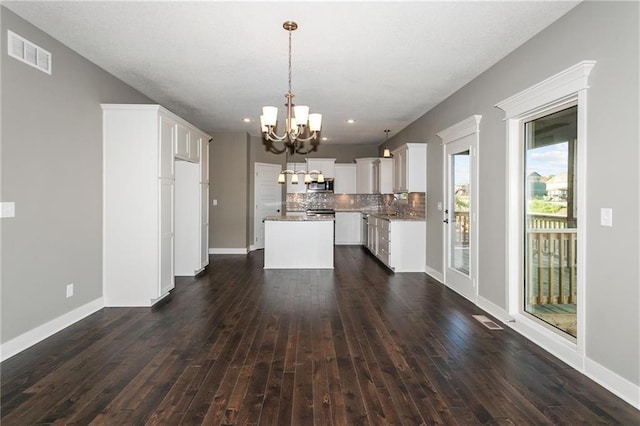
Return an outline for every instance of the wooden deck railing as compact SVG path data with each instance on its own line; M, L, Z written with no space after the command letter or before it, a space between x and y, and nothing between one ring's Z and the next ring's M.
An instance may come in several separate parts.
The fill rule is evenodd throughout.
M527 229L558 229L567 228L567 220L566 216L560 216L549 214L527 214Z
M469 242L469 212L467 211L462 212L457 210L454 214L455 226L455 243L464 246L468 246Z
M533 304L573 304L577 303L576 283L577 230L575 228L535 229L529 228L527 232L527 246L528 266L527 277L529 302Z
M533 304L573 304L577 303L576 280L577 230L573 228L567 228L567 218L562 216L539 214L528 214L526 218L527 232L527 245L526 250L528 258L527 285L529 292L529 302ZM455 243L465 247L469 245L469 212L458 212L454 213L455 221Z

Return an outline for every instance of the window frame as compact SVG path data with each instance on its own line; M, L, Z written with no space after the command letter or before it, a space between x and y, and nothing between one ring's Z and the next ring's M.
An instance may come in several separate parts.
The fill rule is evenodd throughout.
M588 239L586 233L587 217L586 213L587 197L586 161L587 155L587 100L588 78L597 61L582 61L494 105L504 111L507 131L506 144L507 159L506 248L507 257L506 268L507 294L506 307L515 329L575 368L583 371L585 340L585 308L587 296L585 290L585 264ZM524 227L524 209L523 205L524 193L523 172L524 164L524 123L566 107L574 104L578 106L577 140L579 148L576 153L578 187L576 192L577 200L577 210L583 213L578 224L577 269L577 290L578 295L577 318L577 339L572 339L569 335L559 332L541 321L533 320L530 315L523 315L524 249L523 243Z

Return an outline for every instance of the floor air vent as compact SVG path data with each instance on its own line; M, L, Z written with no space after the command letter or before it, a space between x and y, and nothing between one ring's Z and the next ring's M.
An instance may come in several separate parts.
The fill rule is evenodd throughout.
M487 328L491 330L502 330L503 328L487 317L483 315L471 315Z

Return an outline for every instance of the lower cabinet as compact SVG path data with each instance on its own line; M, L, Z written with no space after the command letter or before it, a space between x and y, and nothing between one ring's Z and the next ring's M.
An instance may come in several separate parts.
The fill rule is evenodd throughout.
M370 215L368 222L368 232L367 249L383 263L395 272L425 272L426 243L426 225L425 221L389 220Z
M335 245L359 245L362 243L361 228L361 221L362 221L360 212L335 212Z

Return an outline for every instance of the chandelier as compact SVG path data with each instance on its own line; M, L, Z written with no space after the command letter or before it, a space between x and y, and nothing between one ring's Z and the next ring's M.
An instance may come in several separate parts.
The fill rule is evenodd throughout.
M311 151L311 147L305 150L304 143L316 139L321 128L322 115L317 113L309 113L309 107L302 105L294 105L293 100L295 96L291 90L291 54L292 32L298 28L297 22L289 21L283 22L283 28L288 31L289 35L288 66L288 92L284 95L286 99L286 113L284 133L281 137L276 132L278 117L278 108L273 106L264 106L260 118L261 131L265 140L273 142L282 142L284 145L281 151L272 147L272 150L278 153L286 152L305 154Z

